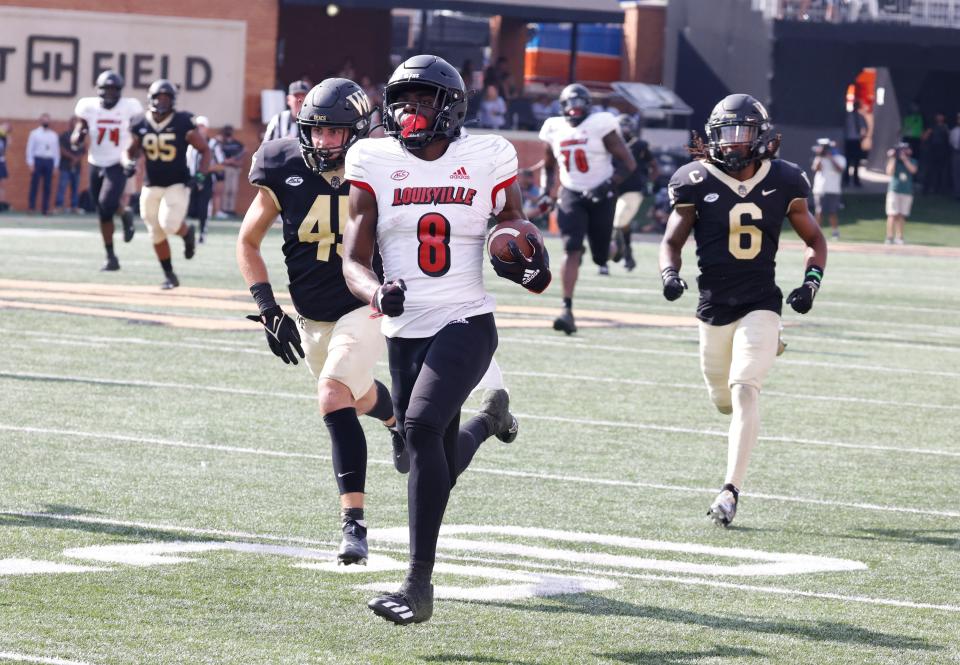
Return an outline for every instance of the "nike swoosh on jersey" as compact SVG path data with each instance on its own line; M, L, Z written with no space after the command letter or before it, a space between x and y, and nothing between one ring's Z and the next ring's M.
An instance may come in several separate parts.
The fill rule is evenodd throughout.
M775 192L776 190L777 189L773 189L769 190L762 190L762 196L766 197L767 196Z

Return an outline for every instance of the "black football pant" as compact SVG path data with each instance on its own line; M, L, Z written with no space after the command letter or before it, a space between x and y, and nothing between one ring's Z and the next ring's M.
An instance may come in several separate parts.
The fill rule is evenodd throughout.
M595 204L578 192L561 187L558 205L558 224L562 237L565 251L582 251L585 236L589 244L592 260L596 265L601 266L607 264L615 214L616 198L603 199Z
M460 430L460 412L464 402L486 372L498 343L493 314L484 314L448 324L431 338L387 338L395 416L404 433L411 466L408 478L408 504L411 560L434 562L440 526L450 492L461 472L465 470L483 439L491 433L471 431L477 419L471 420L471 426Z
M90 166L90 189L92 198L95 202L99 218L102 223L112 222L114 216L120 207L121 199L123 195L126 183L126 178L120 163L107 167Z

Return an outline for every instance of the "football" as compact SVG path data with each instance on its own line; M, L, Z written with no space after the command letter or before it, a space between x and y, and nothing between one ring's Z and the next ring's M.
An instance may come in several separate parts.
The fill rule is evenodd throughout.
M533 253L533 248L527 240L527 234L532 233L542 242L542 237L538 228L528 220L518 219L500 222L490 230L487 239L487 249L491 257L496 256L506 262L514 262L508 246L508 240L514 240L522 254L526 257L531 257Z

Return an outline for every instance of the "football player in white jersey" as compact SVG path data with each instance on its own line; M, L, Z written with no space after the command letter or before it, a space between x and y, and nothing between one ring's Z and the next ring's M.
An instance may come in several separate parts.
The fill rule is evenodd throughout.
M493 299L483 285L483 251L490 215L502 220L522 219L522 198L517 181L517 156L513 145L499 135L466 135L461 131L467 108L466 90L459 72L442 58L419 54L401 64L386 84L383 113L387 137L359 140L347 153L345 177L351 181L348 224L344 236L344 275L350 290L383 317L393 388L394 412L403 430L411 466L408 482L408 506L410 525L410 569L398 592L376 597L367 604L377 615L400 625L429 620L433 609L432 575L441 520L453 485L469 464L481 442L493 434L503 439L513 425L506 390L485 391L479 414L460 427L461 406L489 368L497 343ZM549 265L538 236L530 236L534 249L531 259L516 252L517 260L508 263L492 259L496 273L539 293L550 283ZM371 265L377 245L383 262L384 284L379 281Z
M588 240L593 260L598 266L601 274L608 274L607 264L612 233L616 199L616 186L636 169L636 161L622 139L617 118L607 112L591 112L590 92L581 84L572 84L564 88L559 99L563 116L547 118L538 135L546 144L544 168L542 174L542 191L552 197L556 184L556 173L559 165L560 190L558 200L558 222L564 245L564 258L561 267L563 294L563 310L553 323L554 329L569 335L577 331L572 310L572 300L582 258L584 237Z
M120 267L113 248L114 217L121 205L121 199L124 193L126 178L122 164L123 151L129 143L131 120L144 112L141 103L135 98L121 96L124 80L117 72L107 70L101 73L96 80L98 97L85 97L78 100L74 114L78 118L71 137L72 145L79 146L89 134L90 192L96 203L107 258L101 270L106 271L117 271ZM129 242L134 236L133 215L128 209L123 209L122 216L125 242Z

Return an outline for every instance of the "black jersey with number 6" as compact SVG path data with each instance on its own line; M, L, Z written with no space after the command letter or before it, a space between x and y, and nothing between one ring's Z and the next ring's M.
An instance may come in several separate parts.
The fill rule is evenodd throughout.
M183 111L176 111L157 124L150 112L134 120L131 125L131 133L139 139L146 163L145 185L162 187L188 183L191 178L186 158L188 142L187 134L196 127L193 114Z
M279 209L282 220L283 238L282 248L288 272L290 293L297 312L309 319L328 322L336 321L347 313L365 304L356 298L348 289L342 273L343 232L347 222L349 183L343 179L342 169L317 175L306 166L300 152L299 140L296 136L263 142L253 158L248 181L270 194Z
M778 159L762 161L756 174L747 181L739 181L712 164L704 161L694 161L677 170L668 185L672 207L694 206L696 213L694 228L700 274L698 281L700 293L697 315L700 320L715 325L726 325L754 310L771 310L781 314L782 294L775 282L775 260L783 221L794 201L807 198L811 189L806 174L795 164Z

